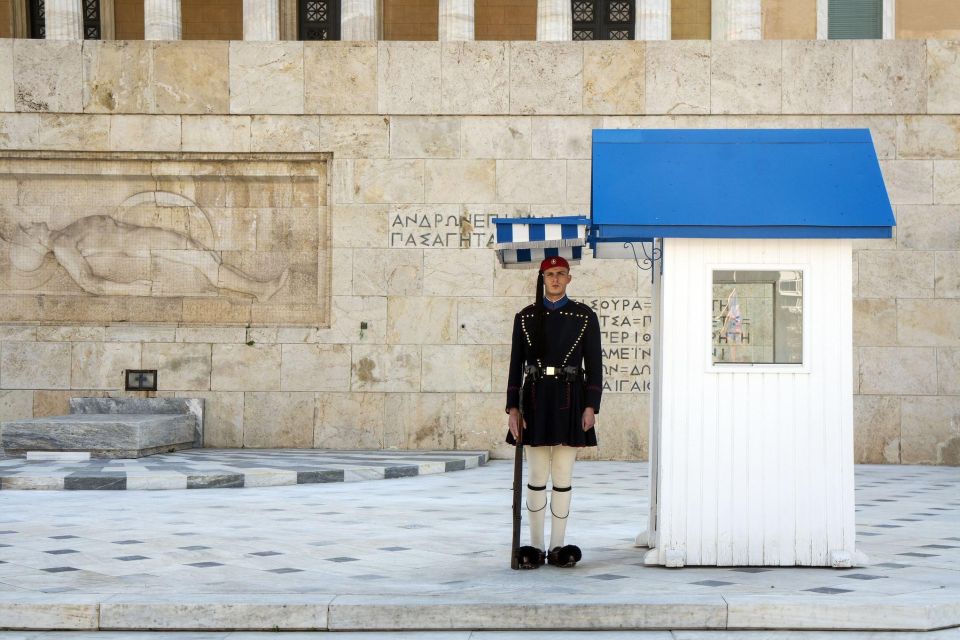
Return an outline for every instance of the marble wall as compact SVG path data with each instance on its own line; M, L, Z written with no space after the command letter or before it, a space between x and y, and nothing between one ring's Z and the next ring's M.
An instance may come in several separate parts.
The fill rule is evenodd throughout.
M856 456L862 462L960 464L960 79L960 43L931 41L785 42L454 43L50 42L0 40L0 149L41 151L329 154L329 325L293 327L280 316L261 326L230 326L217 317L200 324L151 325L105 319L74 325L34 316L0 324L0 419L63 412L69 395L120 395L123 368L159 368L160 395L199 396L208 400L207 446L484 448L504 456L504 386L511 315L530 300L534 279L529 272L500 270L489 246L492 215L588 214L590 196L590 138L592 128L809 127L869 127L900 223L892 240L857 242L854 262ZM599 419L601 446L589 455L633 459L647 456L649 276L630 261L586 261L575 270L570 292L601 310L610 383Z

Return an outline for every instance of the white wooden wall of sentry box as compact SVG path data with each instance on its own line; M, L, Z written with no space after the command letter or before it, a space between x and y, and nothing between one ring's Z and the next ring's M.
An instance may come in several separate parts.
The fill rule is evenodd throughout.
M675 567L690 565L854 566L868 560L856 550L852 398L852 238L890 238L895 221L869 130L597 130L593 131L591 215L588 240L596 258L622 256L623 248L654 242L641 267L653 263L653 360L650 429L650 510L647 529L637 536L637 546L646 546L645 563ZM718 321L714 302L731 282L750 295L768 324L751 339L749 358L733 357L732 343L744 355L746 319L730 288L725 307L739 309ZM774 287L772 299L750 287L760 283ZM714 347L726 347L715 362ZM791 293L799 305L783 303ZM772 283L764 280L770 272L778 272Z
M697 565L797 565L847 567L867 562L855 547L853 459L851 241L842 239L789 239L669 238L661 241L662 274L654 269L655 336L654 411L651 417L651 508L649 529L638 537L638 544L652 547L645 555L645 563L670 566ZM802 364L758 365L715 365L712 358L713 276L714 270L787 270L803 271Z

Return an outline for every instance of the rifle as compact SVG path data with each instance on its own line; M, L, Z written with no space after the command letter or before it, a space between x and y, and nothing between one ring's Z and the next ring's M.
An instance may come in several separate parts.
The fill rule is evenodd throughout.
M518 436L516 440L514 467L513 492L513 527L512 536L511 569L519 571L519 553L522 517L521 510L522 486L523 452L522 442L524 426L522 406L519 411L518 422Z

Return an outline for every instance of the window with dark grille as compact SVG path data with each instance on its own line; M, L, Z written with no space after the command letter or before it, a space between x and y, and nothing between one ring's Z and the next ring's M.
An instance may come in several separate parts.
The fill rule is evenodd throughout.
M84 39L95 40L101 39L100 10L100 0L83 0L83 21Z
M635 19L635 0L572 0L573 26L573 40L630 40L634 39Z
M83 29L84 39L96 40L101 38L100 0L82 0L83 20ZM28 0L30 38L45 39L45 0Z
M40 39L45 38L45 5L44 0L28 0L29 24L29 38Z
M883 32L882 0L829 0L828 9L828 38L833 39L881 39Z
M340 0L298 0L299 35L301 40L340 40Z

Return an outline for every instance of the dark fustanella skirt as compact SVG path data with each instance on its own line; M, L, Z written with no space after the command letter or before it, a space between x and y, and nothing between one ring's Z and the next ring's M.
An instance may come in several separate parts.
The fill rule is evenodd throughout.
M536 381L529 381L525 383L522 393L523 400L522 411L526 427L523 433L523 444L533 446L549 446L562 445L574 447L597 446L596 427L584 433L582 426L582 415L585 408L585 393L583 383L579 381L567 382L552 378L543 378ZM507 432L506 441L510 444L517 444L511 433Z

